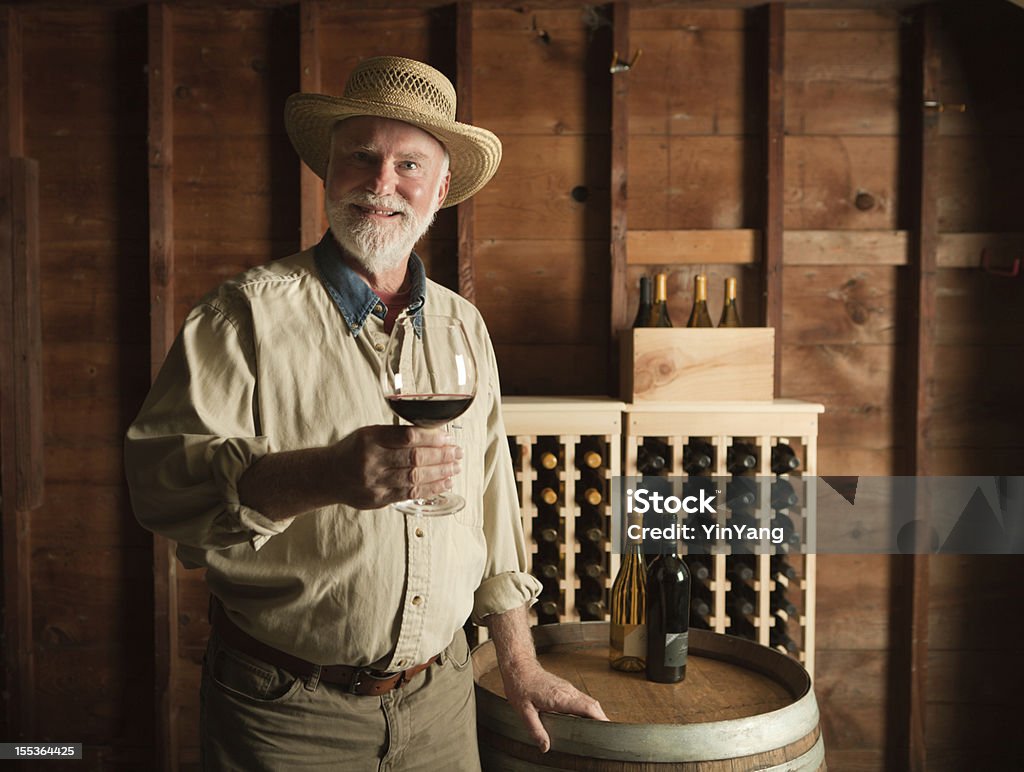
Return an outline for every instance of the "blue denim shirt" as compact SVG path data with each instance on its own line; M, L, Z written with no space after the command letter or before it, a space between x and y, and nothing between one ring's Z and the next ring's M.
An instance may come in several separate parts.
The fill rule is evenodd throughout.
M317 269L330 296L341 312L353 336L358 337L368 316L372 314L383 320L388 308L359 275L344 262L337 243L329 229L315 248L314 258ZM407 315L421 316L425 300L426 282L424 266L416 254L412 253L408 266L410 277L410 288L409 303L405 311Z

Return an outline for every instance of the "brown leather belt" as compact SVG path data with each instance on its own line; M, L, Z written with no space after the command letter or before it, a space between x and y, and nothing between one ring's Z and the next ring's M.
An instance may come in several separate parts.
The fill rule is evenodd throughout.
M225 643L243 653L285 670L298 677L307 678L314 676L319 672L319 681L339 686L352 694L368 696L379 696L403 685L438 660L437 654L423 663L398 672L382 672L368 668L343 665L317 665L267 645L254 638L234 624L224 611L220 603L214 600L211 604L210 614L212 627Z

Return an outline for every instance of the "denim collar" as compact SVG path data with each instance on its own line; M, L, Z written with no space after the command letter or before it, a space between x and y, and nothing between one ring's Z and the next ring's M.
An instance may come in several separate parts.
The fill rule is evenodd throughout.
M341 313L353 336L357 338L370 314L383 319L387 312L386 306L358 274L345 263L332 233L329 229L315 248L314 257L316 266L325 287ZM410 280L409 304L405 312L420 318L425 300L426 280L422 260L412 252L408 265Z

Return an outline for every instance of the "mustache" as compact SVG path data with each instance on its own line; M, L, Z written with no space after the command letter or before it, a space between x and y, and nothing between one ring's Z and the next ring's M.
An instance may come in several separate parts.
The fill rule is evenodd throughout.
M341 197L336 203L344 206L349 205L356 205L370 208L390 210L405 215L414 214L410 205L402 197L395 195L386 195L380 196L369 193L352 192Z

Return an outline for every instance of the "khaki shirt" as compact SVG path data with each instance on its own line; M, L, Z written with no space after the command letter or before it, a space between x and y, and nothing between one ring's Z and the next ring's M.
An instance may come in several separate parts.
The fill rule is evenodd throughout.
M477 621L536 600L541 584L526 571L526 553L510 456L502 418L497 367L486 327L474 305L432 281L425 282L424 313L457 315L465 325L478 360L479 383L476 400L456 424L455 435L465 454L453 488L467 499L466 509L452 516L425 518L404 515L391 507L366 511L335 504L277 523L238 502L237 482L245 470L266 453L333 444L364 425L396 423L381 394L379 378L386 339L381 318L371 314L355 336L319 278L311 249L229 280L191 311L126 439L126 472L136 516L143 526L178 543L177 555L186 567L205 567L208 585L237 625L264 643L315 663L369 665L395 671L423 661L442 650L470 615Z

